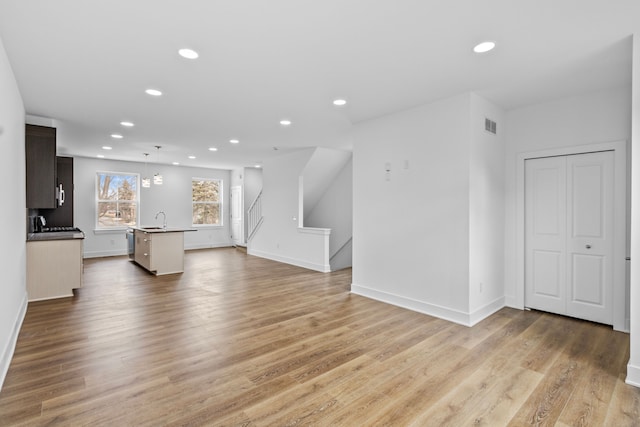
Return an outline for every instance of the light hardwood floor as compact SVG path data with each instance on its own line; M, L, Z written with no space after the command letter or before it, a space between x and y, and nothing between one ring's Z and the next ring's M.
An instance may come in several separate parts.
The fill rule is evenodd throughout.
M543 313L504 309L472 328L462 326L350 294L351 270L322 274L254 257L230 248L186 252L184 274L154 277L122 257L85 260L85 286L72 298L30 304L0 399L0 425L152 425L235 425L258 426L310 425L345 426L462 426L481 425L640 426L640 390L624 384L630 337L605 326Z

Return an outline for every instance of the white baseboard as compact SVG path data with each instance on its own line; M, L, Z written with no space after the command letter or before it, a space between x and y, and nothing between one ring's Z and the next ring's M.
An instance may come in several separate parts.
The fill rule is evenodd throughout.
M439 318L469 327L468 320L468 314L461 311L424 302L385 292L376 290L351 283L351 293L369 298L386 303Z
M124 256L128 255L127 250L118 249L117 250L97 251L85 251L83 255L84 258L96 258L103 257ZM230 242L199 244L185 245L185 250L205 249L212 248L229 247L233 246L232 242L228 241Z
M105 257L122 256L126 256L128 251L120 249L116 249L118 250L98 251L84 251L83 256L85 258L96 258Z
M74 295L72 291L70 294L63 294L54 296L50 296L42 298L30 299L29 302L45 301L50 300L64 298L69 298L74 297Z
M640 388L640 367L629 364L627 366L627 374L625 382L630 385Z
M185 250L189 250L208 249L215 248L232 247L233 243L229 241L230 242L219 243L199 244L185 245Z
M501 297L477 309L469 314L469 326L472 326L487 318L498 311L506 306L504 297Z
M275 254L264 252L248 248L247 254L267 259L300 267L320 272L326 273L331 271L330 265L326 265L314 263L308 261L297 259L287 257Z
M13 356L17 342L18 336L27 310L28 298L26 290L19 310L10 336L0 356L0 390L1 390Z
M522 310L524 309L524 307L516 301L516 298L512 296L505 296L504 299L504 306L512 308Z
M351 292L355 294L425 314L470 327L483 320L504 307L504 298L502 297L470 313L465 312L393 294L368 288L361 285L351 284Z

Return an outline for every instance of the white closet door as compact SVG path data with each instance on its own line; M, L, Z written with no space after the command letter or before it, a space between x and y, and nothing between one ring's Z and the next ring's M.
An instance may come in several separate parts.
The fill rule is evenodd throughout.
M551 157L538 159L527 160L525 164L525 249L526 253L525 282L525 306L551 312L564 314L566 303L566 214L566 160L562 157Z
M613 211L613 151L527 160L525 166L525 252L525 303L527 307L609 324L613 322L612 303Z
M613 318L612 306L613 260L613 187L614 179L613 168L614 154L610 151L572 156L567 156L567 186L570 197L568 201L567 276L567 314L571 316L608 324L612 324Z

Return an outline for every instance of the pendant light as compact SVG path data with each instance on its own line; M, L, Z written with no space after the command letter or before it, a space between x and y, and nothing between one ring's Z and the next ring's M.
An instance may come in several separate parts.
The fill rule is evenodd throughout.
M155 185L162 185L163 183L163 178L162 176L158 171L155 175L154 173L154 178L153 180ZM161 147L162 146L155 146L155 147L157 150L157 155L158 153L157 159L159 164L159 151Z
M149 177L148 179L147 166L147 161L149 153L143 153L145 157L145 173L143 178L142 179L142 187L145 188L150 188L151 186L151 181Z

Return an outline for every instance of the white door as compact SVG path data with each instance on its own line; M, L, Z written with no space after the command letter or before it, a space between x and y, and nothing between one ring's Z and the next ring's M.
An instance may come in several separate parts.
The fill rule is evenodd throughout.
M526 160L525 166L525 306L542 310L607 324L613 324L612 296L613 284L613 167L614 155L612 151Z
M235 186L231 188L231 225L232 241L234 245L239 245L244 246L243 225L243 207L242 186Z
M565 314L566 239L566 159L562 156L527 160L525 166L525 306L557 313Z

